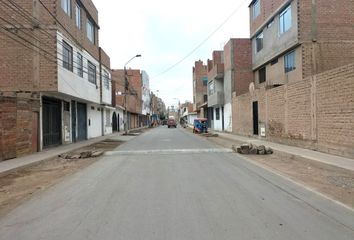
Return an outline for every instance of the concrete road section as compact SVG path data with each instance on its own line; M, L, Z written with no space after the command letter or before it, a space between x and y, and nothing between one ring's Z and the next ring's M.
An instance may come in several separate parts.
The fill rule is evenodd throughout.
M289 240L334 240L354 240L354 212L267 171L242 159L224 149L219 149L214 145L179 128L171 129L160 127L147 132L122 145L103 159L69 178L49 190L25 203L0 220L0 239L56 240L69 239L79 240L84 239L161 240L212 240L235 239L246 240L250 239ZM146 154L141 153L146 150Z

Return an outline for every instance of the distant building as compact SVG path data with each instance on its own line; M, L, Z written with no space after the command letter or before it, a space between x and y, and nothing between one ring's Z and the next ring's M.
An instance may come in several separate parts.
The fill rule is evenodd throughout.
M201 117L207 117L208 114L207 109L208 96L207 91L208 78L207 71L208 73L207 67L208 66L204 65L203 61L199 60L200 61L196 61L193 70L193 111L197 112L198 116Z

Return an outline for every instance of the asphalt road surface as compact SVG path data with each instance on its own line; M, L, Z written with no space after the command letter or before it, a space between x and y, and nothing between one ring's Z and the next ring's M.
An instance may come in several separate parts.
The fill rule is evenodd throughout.
M101 160L33 198L17 208L0 220L0 239L13 240L17 239L44 240L118 239L127 240L212 240L237 239L243 240L254 239L285 240L329 240L354 239L354 212L283 178L267 171L241 158L225 149L220 148L180 128L174 129L159 127L143 134L122 145Z

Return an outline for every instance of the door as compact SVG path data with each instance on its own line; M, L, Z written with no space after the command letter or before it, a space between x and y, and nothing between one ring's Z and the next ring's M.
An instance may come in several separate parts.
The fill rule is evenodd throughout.
M222 123L222 131L224 131L224 107L221 107L221 111Z
M112 118L113 132L119 131L117 123L118 123L117 118L117 116L115 112L114 111Z
M76 134L77 124L77 118L76 103L77 102L73 101L71 103L72 116L71 114L72 118L72 142L76 142L77 138Z
M88 139L87 138L87 108L86 104L77 102L77 140L79 141Z
M258 101L254 101L256 102L253 102L253 133L254 135L258 135L259 124L258 121Z
M43 98L43 146L44 148L61 144L61 103L58 99Z

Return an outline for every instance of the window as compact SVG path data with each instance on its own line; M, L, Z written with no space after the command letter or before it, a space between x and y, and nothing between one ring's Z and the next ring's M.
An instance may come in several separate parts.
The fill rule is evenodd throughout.
M90 19L87 19L87 38L93 43L95 43L95 29L94 25Z
M209 83L209 95L213 95L215 91L215 85L214 81L213 81Z
M204 102L207 102L208 100L208 95L203 95L204 99Z
M285 73L292 71L296 69L295 62L295 52L293 51L289 53L284 56L284 67Z
M266 81L266 67L263 67L258 70L259 78L259 83L262 83Z
M89 61L88 62L88 78L89 82L94 83L92 84L96 84L96 66L92 63Z
M81 9L79 5L78 4L77 2L76 4L75 10L76 16L76 25L80 30L81 28Z
M77 53L77 74L81 77L83 77L83 56L79 53Z
M193 80L193 85L195 89L196 87L196 80Z
M105 85L106 89L109 89L110 87L110 81L109 74L108 72L104 70L103 75L104 83L104 87Z
M61 0L61 6L63 10L67 15L71 16L71 0Z
M68 44L64 41L63 42L63 67L70 71L73 71L73 48Z
M256 0L253 5L252 8L252 16L254 20L260 13L260 0Z
M292 25L291 6L288 6L287 8L280 13L279 26L279 33L282 34L289 30L290 29Z
M203 78L202 76L203 86L207 86L208 82L208 77L204 76Z
M216 114L216 120L220 120L220 108L216 108L215 110Z
M256 49L258 53L261 49L262 51L263 45L263 32L262 32L258 34L256 38Z

